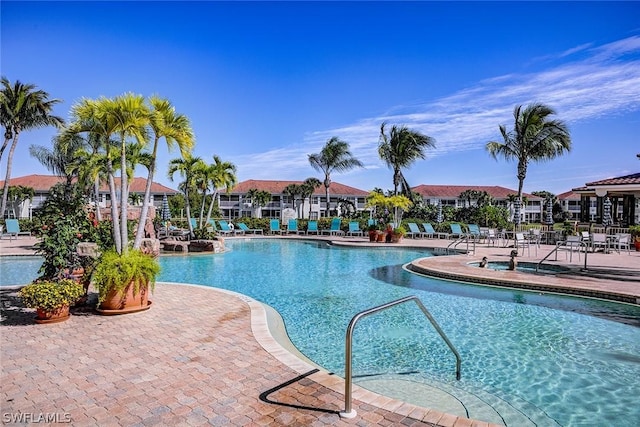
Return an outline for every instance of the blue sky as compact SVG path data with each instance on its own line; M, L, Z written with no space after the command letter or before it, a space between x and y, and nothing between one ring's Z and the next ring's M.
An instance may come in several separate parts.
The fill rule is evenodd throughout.
M309 166L307 155L318 152L333 135L349 143L352 153L365 164L365 168L331 176L333 180L365 190L392 188L392 173L377 157L380 123L403 125L437 139L435 149L404 172L410 184L499 185L517 190L516 163L492 159L484 148L487 141L500 140L499 125L513 126L513 107L539 101L552 107L568 125L573 139L572 153L549 162L530 164L524 186L526 192L545 190L558 194L592 181L640 171L640 41L640 2L11 2L1 2L1 74L9 79L34 84L62 101L54 112L67 118L72 105L82 98L112 97L127 92L166 97L190 119L197 139L194 154L211 163L214 154L237 165L238 180L257 179L303 180L311 176L322 177ZM54 128L21 133L11 176L49 172L28 154L30 144L50 146ZM155 180L176 189L180 176L172 183L166 175L168 161L180 154L162 148ZM4 179L4 158L0 170Z

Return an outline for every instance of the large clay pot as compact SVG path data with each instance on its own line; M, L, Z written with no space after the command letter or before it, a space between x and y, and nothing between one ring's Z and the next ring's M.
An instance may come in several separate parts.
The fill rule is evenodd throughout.
M377 240L375 241L379 242L384 243L386 239L386 233L381 231L380 230L377 234Z
M639 251L640 253L640 240L636 240L634 243L636 251Z
M40 324L55 323L61 322L67 320L70 316L69 305L65 305L54 311L48 311L38 308L36 309L37 315L35 322Z
M402 234L398 233L391 233L391 237L390 242L393 243L398 243L402 238L403 237Z
M115 290L109 292L103 302L101 302L97 311L103 314L122 314L135 312L145 310L149 308L151 303L148 299L149 289L148 285L141 285L138 293L134 295L134 288L133 284L130 284L120 293Z
M372 230L374 231L369 231L369 236L370 242L376 242L378 233L376 230Z

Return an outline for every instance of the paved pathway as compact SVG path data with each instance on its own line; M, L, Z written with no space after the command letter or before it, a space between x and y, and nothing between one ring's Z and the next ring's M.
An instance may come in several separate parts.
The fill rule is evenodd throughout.
M274 340L268 329L264 307L249 297L210 288L159 283L153 296L153 306L146 312L105 318L90 311L76 311L68 321L50 325L33 324L34 311L23 308L12 290L2 290L2 317L0 321L1 355L0 398L2 423L24 425L38 418L51 417L61 422L70 421L74 426L225 425L242 426L286 425L309 426L334 425L384 426L401 425L452 426L490 426L483 422L474 421L404 403L372 393L355 386L353 407L358 415L354 419L340 418L338 414L344 407L342 379L308 364L294 356ZM589 260L600 268L622 274L626 280L574 277L575 286L601 286L610 290L631 283L623 292L639 297L640 253L595 255ZM475 255L435 258L439 262L425 268L468 271L483 270L466 265L486 254L492 259L505 259L510 248L478 248ZM34 241L25 238L12 241L0 240L0 255L30 254ZM404 239L403 245L446 246L446 241ZM336 238L336 244L369 244L363 239ZM554 286L568 286L553 276L546 278Z

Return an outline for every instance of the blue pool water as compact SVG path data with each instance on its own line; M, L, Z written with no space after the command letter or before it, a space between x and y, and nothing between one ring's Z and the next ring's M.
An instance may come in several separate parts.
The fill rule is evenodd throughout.
M462 356L462 380L455 381L455 359L415 304L405 304L360 320L354 334L354 380L365 387L374 380L402 379L405 384L428 384L466 401L470 396L491 406L501 413L498 419L476 416L482 420L510 425L613 426L635 426L640 418L640 381L640 307L572 297L542 295L527 291L490 288L423 277L404 271L402 264L429 255L415 250L382 247L349 249L329 246L324 243L262 239L228 239L229 253L162 257L160 281L194 283L228 289L245 294L272 306L283 316L289 336L298 349L316 363L339 375L344 375L344 337L349 320L358 312L408 295L416 295L430 311Z

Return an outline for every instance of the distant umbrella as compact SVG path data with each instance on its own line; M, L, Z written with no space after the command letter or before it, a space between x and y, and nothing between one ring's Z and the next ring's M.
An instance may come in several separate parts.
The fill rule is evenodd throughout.
M550 199L547 199L546 214L545 224L551 227L554 223L553 216L553 206L552 199L548 198Z
M166 193L163 197L161 210L160 215L161 220L164 221L170 220L171 214L170 216L170 212L169 205L167 196Z
M442 223L443 221L443 217L442 204L440 199L438 203L437 220L436 218L437 223Z
M605 228L610 226L614 223L613 222L611 215L611 203L610 199L606 196L604 203L604 207L603 214L602 223Z

